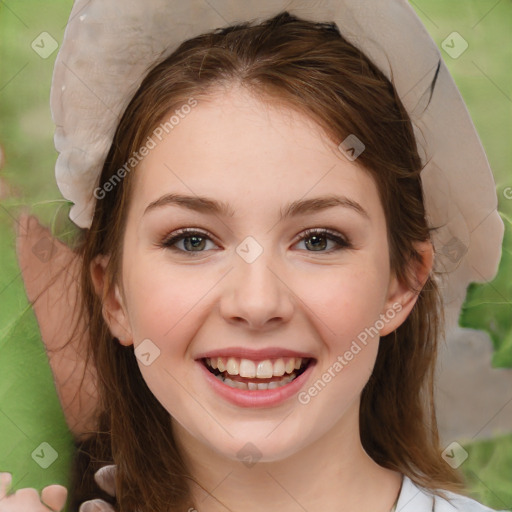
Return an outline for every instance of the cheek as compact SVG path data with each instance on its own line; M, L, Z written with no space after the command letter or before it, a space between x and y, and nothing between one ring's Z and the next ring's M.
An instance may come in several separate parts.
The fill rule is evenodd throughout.
M135 349L145 338L150 340L159 348L158 356L148 365L143 364L142 360L138 360L138 365L144 380L154 396L173 417L181 418L188 409L187 405L188 393L183 393L183 384L186 374L183 363L191 340L200 326L198 316L204 306L202 301L212 285L204 273L201 279L193 278L185 269L177 271L162 263L156 264L149 259L145 264L140 258L135 266L135 259L127 262L127 268L132 265L125 274L127 305L134 341Z
M339 350L343 349L366 328L374 325L380 314L386 297L388 272L385 266L364 263L365 258L361 256L360 263L321 271L297 281L295 291L313 313L310 318L315 319L317 329L322 333L322 337L326 340L330 340L329 345Z
M144 338L160 340L160 345L171 345L163 341L173 339L172 348L179 348L179 338L186 339L186 332L197 327L197 314L201 310L202 302L218 278L209 280L208 273L203 273L198 277L197 270L185 269L176 270L162 263L152 264L150 260L148 265L139 264L126 274L129 319L134 335L135 343Z

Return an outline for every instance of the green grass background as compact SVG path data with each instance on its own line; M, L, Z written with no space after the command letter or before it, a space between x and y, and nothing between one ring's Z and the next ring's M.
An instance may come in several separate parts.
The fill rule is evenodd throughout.
M31 42L43 32L47 32L60 44L72 4L69 0L38 1L34 0L0 0L0 143L5 150L6 162L0 174L15 190L18 196L0 199L0 470L13 473L15 488L30 487L40 488L53 483L68 484L68 472L72 451L72 440L61 411L35 317L26 297L15 253L14 219L24 205L62 236L74 229L67 219L68 204L61 196L54 181L55 150L53 144L53 127L49 107L49 91L56 52L44 60L31 49ZM506 198L504 192L512 183L512 2L508 0L418 0L411 3L438 46L453 31L459 32L469 44L468 50L456 60L441 52L463 96L480 135L495 176L500 211L505 219L512 218L512 200ZM489 330L496 352L494 366L512 366L512 274L512 244L511 227L507 221L507 235L499 275L492 284L471 286L461 320L463 326ZM470 455L462 467L474 498L495 508L512 510L512 434L464 445ZM49 443L58 453L58 458L48 469L42 469L34 460L32 453L43 442Z

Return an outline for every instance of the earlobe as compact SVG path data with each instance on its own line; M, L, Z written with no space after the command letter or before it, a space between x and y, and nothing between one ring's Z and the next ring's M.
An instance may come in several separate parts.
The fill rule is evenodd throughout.
M433 261L434 255L432 243L429 241L415 243L415 248L421 259L420 261L415 260L411 261L409 270L413 289L406 283L398 280L395 274L391 276L388 291L388 295L383 313L387 318L392 316L389 322L385 324L384 328L380 330L380 335L385 336L399 327L406 319L415 305L421 290L425 284L433 268ZM389 313L393 311L392 315Z
M106 275L106 269L111 255L97 255L91 263L90 270L95 291L102 302L102 309L103 317L108 326L111 333L123 345L128 346L133 344L133 339L126 309L117 282L110 287Z

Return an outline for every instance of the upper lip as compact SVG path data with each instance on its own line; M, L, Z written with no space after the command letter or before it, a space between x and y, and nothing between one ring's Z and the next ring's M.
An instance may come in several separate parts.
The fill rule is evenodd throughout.
M243 347L230 347L232 348L227 348L208 351L198 355L196 359L223 357L235 357L259 361L267 359L275 359L283 357L308 358L315 359L310 353L275 347L256 349L251 349Z

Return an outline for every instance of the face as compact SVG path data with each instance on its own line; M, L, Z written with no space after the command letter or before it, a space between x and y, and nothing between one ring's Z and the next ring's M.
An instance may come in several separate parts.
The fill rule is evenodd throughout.
M413 305L412 293L399 284L390 273L385 215L373 178L354 161L349 161L312 121L293 111L263 103L237 88L198 103L145 157L136 171L133 201L129 209L123 249L122 281L107 304L109 325L114 336L134 346L140 370L151 391L171 415L173 426L208 448L233 460L240 456L239 451L248 441L257 447L262 461L282 459L318 441L334 429L358 428L356 423L347 427L347 418L358 408L360 394L372 372L381 335L389 333L402 323Z

